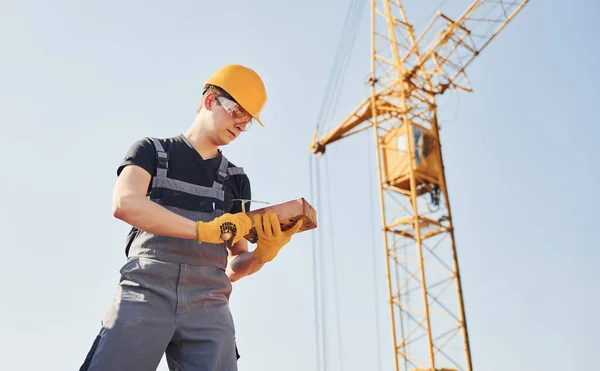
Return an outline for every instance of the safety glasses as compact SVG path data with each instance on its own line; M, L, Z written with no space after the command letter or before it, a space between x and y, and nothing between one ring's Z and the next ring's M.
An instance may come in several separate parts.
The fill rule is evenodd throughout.
M225 110L234 120L235 124L242 124L246 126L245 130L254 122L253 117L247 112L237 103L225 97L221 96L215 96L219 103Z

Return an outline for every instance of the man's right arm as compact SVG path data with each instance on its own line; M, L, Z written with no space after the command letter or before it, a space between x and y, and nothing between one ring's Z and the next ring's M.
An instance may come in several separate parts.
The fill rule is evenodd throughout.
M196 222L176 214L148 199L146 195L151 178L151 175L141 167L134 165L129 165L124 167L120 174L114 187L112 209L115 217L141 230L154 234L189 239L196 239L197 234L196 229Z

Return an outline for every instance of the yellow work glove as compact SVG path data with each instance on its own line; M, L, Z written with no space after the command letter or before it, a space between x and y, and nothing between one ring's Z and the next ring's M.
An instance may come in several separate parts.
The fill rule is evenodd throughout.
M255 215L253 216L256 232L258 237L257 246L253 253L256 259L264 263L269 262L275 258L283 246L288 243L293 235L301 228L304 221L300 220L290 229L283 232L281 230L279 221L276 213L272 212L261 215Z
M196 224L196 233L198 242L204 242L217 244L225 242L221 238L221 233L225 230L232 229L233 236L230 242L233 245L243 238L249 231L251 227L251 219L244 213L238 213L234 214L226 213L208 222L198 221Z

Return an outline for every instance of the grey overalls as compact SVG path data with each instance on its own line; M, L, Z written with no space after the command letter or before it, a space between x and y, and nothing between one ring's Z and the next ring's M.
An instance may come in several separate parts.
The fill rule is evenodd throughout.
M102 319L102 328L80 370L99 371L148 371L156 369L165 351L170 370L201 371L237 371L237 355L234 326L228 303L232 285L225 273L227 261L227 252L224 244L199 243L195 240L190 240L161 236L139 231L128 248L128 260L120 270L121 278L112 305ZM205 187L168 178L168 155L158 140L153 138L158 162L157 172L152 182L149 198L176 213L193 220L209 221L224 213L224 198L223 183L229 175L243 174L243 168L228 168L228 161L223 155L218 171L217 178L212 187ZM186 210L163 204L160 197L161 188L184 192L207 198L213 203L213 212L202 212Z

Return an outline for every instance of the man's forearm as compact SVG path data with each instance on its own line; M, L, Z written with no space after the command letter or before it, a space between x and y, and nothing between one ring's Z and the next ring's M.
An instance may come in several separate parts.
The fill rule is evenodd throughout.
M154 234L187 239L196 239L196 222L179 215L144 197L133 195L119 198L114 202L113 213L115 217L124 221L141 230Z
M264 264L255 258L253 252L245 251L233 257L227 267L226 272L232 282L234 282L244 277L255 273L262 268Z

